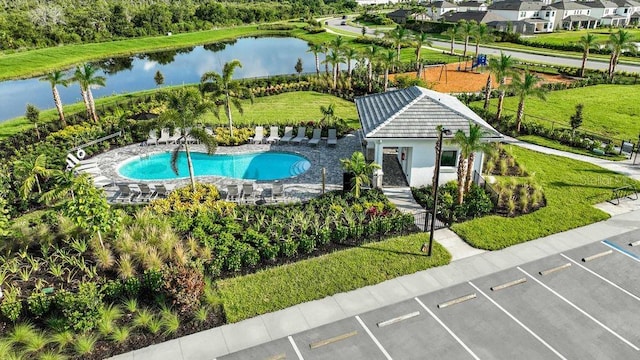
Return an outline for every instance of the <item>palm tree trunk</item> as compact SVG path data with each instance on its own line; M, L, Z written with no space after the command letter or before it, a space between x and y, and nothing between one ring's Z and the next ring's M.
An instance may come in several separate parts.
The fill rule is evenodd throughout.
M452 37L451 39L450 50L450 54L453 55L454 53L454 48L455 38Z
M479 53L479 42L480 41L476 42L475 47L475 54L476 58L478 57Z
M85 90L81 88L81 95L86 108L87 114L89 117L92 117L91 110L91 108L88 101L87 95Z
M66 121L65 119L62 105L58 90L54 85L52 89L53 96L55 105L59 115L59 118L61 122L63 127L66 127Z
M193 192L195 193L196 189L195 182L195 176L189 148L188 144L185 140L185 150L187 161L190 179Z
M584 77L584 75L586 63L587 58L589 53L588 50L585 50L585 51L583 54L581 69L580 73L580 77Z
M397 61L400 62L400 57L401 45L402 44L398 43L397 48Z
M487 110L489 106L489 103L492 89L491 88L492 83L491 80L491 74L489 74L487 78L487 82L485 88L485 94L484 109Z
M499 96L498 98L498 102L496 115L496 119L499 120L500 120L502 114L504 97L505 97L505 92L504 90L500 90Z
M524 108L524 98L521 98L518 106L517 119L517 133L520 133L522 118L523 120Z
M231 107L228 91L225 94L226 101L225 102L225 108L226 114L228 118L229 123L230 137L233 137L233 124L231 112Z
M318 53L314 53L315 57L315 65L317 76L319 76L320 68L319 58Z
M466 174L466 162L464 157L460 154L458 165L457 174L458 199L457 200L458 204L462 204L464 199L464 194Z
M467 162L466 180L465 183L465 194L469 192L472 182L472 178L473 166L475 159L475 153L471 152L468 157Z
M368 64L368 92L371 93L372 91L372 85L373 75L372 68L372 64L371 59Z
M386 92L388 88L389 78L389 67L385 68L384 85L384 91Z
M615 73L615 69L618 61L618 53L615 53L612 57L611 61L610 80L612 83L614 78Z
M419 71L420 69L420 64L421 50L421 46L418 46L416 50L416 70Z
M325 53L325 72L328 76L329 72L329 65L327 61L327 53Z
M337 89L337 80L338 72L337 63L333 68L333 88L336 89Z
M466 58L468 42L469 39L468 35L466 38L465 36L465 40L463 54L463 58Z
M91 115L94 122L97 123L98 121L98 117L95 108L95 103L92 94L91 90L88 88L86 94L87 92L87 96L89 104L91 111Z

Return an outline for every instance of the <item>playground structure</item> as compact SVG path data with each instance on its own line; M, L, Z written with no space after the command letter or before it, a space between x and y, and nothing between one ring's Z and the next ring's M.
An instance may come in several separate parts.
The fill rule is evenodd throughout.
M465 57L460 55L458 65L458 71L473 71L479 67L483 67L487 66L487 54L479 54L475 57L473 56L467 56Z

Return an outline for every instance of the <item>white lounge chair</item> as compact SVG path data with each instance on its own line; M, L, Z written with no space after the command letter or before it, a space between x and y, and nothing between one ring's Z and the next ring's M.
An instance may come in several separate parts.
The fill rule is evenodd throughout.
M110 186L114 184L113 180L102 175L97 175L99 176L92 176L92 179L94 186L99 187L103 187Z
M279 127L277 126L271 126L270 129L269 137L266 140L267 143L272 144L278 143L280 139L279 134Z
M241 197L242 201L246 202L246 203L255 201L254 189L253 188L253 183L244 183L242 188L242 192Z
M284 131L284 135L280 138L280 142L283 143L288 143L292 140L293 136L293 127L289 126L286 126Z
M239 192L238 185L236 184L232 184L227 186L227 190L226 201L237 202L239 198Z
M148 139L146 141L146 145L157 145L158 143L158 139L157 134L155 129L149 131Z
M160 144L167 144L169 143L171 138L170 133L168 128L165 128L161 129L161 135L159 139L158 137L157 143Z
M284 202L285 196L284 191L284 187L282 183L275 181L272 186L271 197L272 202L278 202L279 200L283 200Z
M254 144L259 144L263 143L264 137L264 130L263 126L256 126L255 130L255 134L254 137L250 138L248 140Z
M82 160L78 158L74 155L70 153L68 153L67 156L67 160L71 161L74 165L80 165L97 164L97 161L95 160L83 159Z
M321 140L321 129L314 129L312 138L308 141L308 144L311 145L317 146Z
M170 137L168 142L170 143L174 143L176 144L181 141L183 141L186 139L181 139L182 137L182 133L180 128L175 128L174 130L174 134Z
M327 146L336 146L337 144L337 133L336 129L329 129L328 132Z
M307 141L308 139L306 136L306 127L300 127L299 126L297 136L292 139L291 140L292 143L300 144L304 141Z

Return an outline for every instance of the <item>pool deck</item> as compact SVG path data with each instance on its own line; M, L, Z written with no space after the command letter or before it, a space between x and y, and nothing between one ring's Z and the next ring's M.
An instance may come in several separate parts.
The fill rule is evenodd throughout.
M339 159L350 158L353 151L362 151L360 139L356 132L339 139L335 147L327 147L324 140L318 146L283 144L248 144L230 147L219 146L215 154L238 154L268 151L290 152L303 156L311 162L311 168L301 175L280 180L284 185L287 198L303 200L318 196L322 191L322 168L326 168L326 191L340 189L342 185L342 171ZM145 183L150 185L163 184L169 189L185 186L189 183L188 174L180 174L186 178L170 180L134 180L123 177L117 171L118 167L125 161L133 157L161 152L172 152L177 145L146 145L134 144L114 149L91 158L97 161L102 174L112 180L117 184L132 184ZM231 184L255 183L255 189L269 189L274 181L262 181L239 179L215 176L198 176L195 181L203 183L215 184L221 192L226 192L226 187ZM105 190L110 201L118 197L117 186L107 186ZM199 152L206 152L204 145L190 144L190 151Z

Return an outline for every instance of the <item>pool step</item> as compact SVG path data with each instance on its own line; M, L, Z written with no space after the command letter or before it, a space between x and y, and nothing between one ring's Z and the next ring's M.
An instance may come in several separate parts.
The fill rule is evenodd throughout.
M305 172L310 168L311 164L306 160L300 160L292 165L290 168L290 175L292 176L296 176L301 174Z

